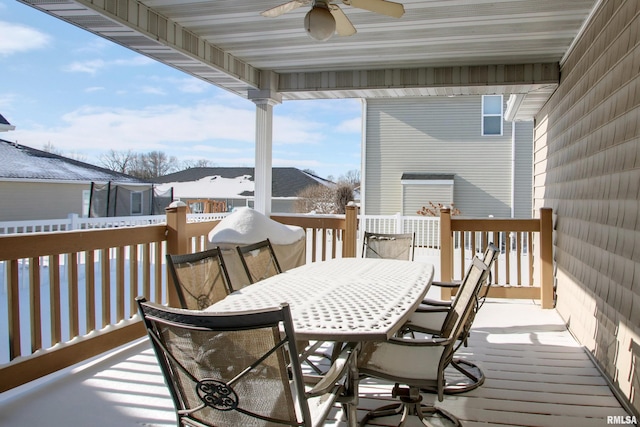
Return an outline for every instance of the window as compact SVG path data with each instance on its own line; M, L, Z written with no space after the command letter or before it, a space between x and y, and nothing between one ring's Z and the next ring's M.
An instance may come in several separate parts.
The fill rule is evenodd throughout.
M502 95L484 95L482 98L482 136L490 136L494 135L501 136L503 132L503 99Z
M82 217L89 217L89 209L91 190L83 190L82 193Z
M131 195L131 215L141 215L143 212L143 193L141 192L132 192Z

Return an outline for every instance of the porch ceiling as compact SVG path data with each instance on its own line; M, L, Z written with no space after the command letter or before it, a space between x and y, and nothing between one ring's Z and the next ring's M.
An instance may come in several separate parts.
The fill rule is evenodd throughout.
M244 97L270 95L269 89L279 92L284 99L297 99L488 94L525 94L514 117L520 119L531 117L546 101L558 84L560 62L599 0L399 0L405 7L405 15L398 20L339 3L358 31L351 37L332 37L328 42L318 42L305 35L303 19L310 6L304 6L276 18L265 18L259 13L287 0L104 0L91 2L86 0L19 0L25 3L143 54Z

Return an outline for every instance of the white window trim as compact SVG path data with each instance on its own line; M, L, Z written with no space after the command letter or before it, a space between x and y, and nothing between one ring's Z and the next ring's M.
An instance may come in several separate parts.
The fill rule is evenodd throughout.
M493 137L498 136L503 136L504 128L503 121L504 123L504 110L503 95L482 95L481 114L481 136ZM485 114L484 110L485 102L485 97L489 96L500 96L500 101L501 109L500 114ZM484 117L500 117L500 134L485 134L484 125Z

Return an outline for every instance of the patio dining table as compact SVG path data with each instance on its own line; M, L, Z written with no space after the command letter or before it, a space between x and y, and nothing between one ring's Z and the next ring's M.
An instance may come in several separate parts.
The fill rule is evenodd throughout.
M357 342L387 340L395 334L424 298L433 279L433 265L415 261L357 258L340 258L307 264L287 271L236 291L210 307L205 311L240 311L260 309L277 306L282 303L289 303L297 339L314 341ZM349 425L356 425L357 387L357 372L354 372L350 386L350 400L347 400Z
M423 299L432 281L433 268L431 264L413 261L359 258L339 258L304 265L266 279L232 293L222 300L206 309L208 311L238 311L262 309L288 303L291 309L296 337L305 340L315 340L349 342L354 341L375 341L388 339L398 330Z

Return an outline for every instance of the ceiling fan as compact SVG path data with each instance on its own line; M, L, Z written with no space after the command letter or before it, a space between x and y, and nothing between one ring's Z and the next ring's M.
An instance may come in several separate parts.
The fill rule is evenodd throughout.
M300 7L312 4L312 8L306 15L304 21L305 28L307 32L312 38L322 41L327 41L335 32L340 36L349 36L356 33L356 29L339 6L330 0L293 0L262 12L261 15L268 17L276 17ZM403 4L384 0L340 0L343 4L396 18L400 18L404 13L404 9Z

